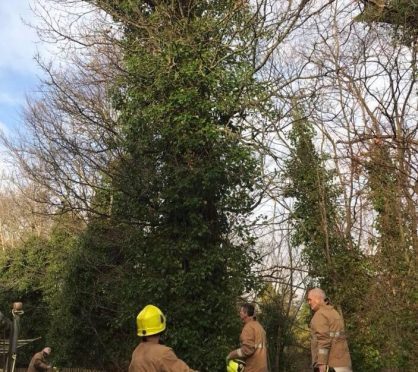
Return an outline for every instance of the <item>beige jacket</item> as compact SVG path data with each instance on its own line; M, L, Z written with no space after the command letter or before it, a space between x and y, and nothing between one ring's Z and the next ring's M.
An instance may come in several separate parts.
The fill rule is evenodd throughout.
M190 369L185 362L178 358L177 357L172 349L166 346L159 344L147 342L141 342L134 350L129 368L129 372L194 372L194 370Z
M50 367L42 351L38 352L39 353L34 354L30 362L27 372L36 372L47 371Z
M267 353L267 349L266 334L263 328L259 322L255 320L251 320L245 324L240 335L240 348L233 352L239 357L244 359L246 363L245 372L268 372Z
M311 344L312 362L313 366L320 364L327 364L331 367L351 367L351 360L344 328L344 322L341 315L330 305L322 305L315 313L310 323L311 335Z

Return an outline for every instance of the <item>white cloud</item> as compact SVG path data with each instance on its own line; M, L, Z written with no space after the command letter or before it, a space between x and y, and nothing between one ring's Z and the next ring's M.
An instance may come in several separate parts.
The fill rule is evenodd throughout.
M0 122L0 132L6 135L10 134L9 133L9 130L7 124L6 124L1 121Z
M13 105L18 105L23 103L23 99L20 98L13 94L8 94L10 93L0 91L0 104ZM1 121L0 123L1 125Z
M99 13L94 13L91 6L80 0L63 1L59 0L0 0L0 66L0 122L11 128L20 126L18 115L25 103L25 96L35 94L39 79L44 73L35 60L35 55L39 54L44 62L52 61L55 65L64 66L71 63L71 58L74 54L74 50L64 53L69 45L66 40L54 43L57 33L48 34L48 25L54 29L65 32L69 31L72 36L91 26L92 28L100 20ZM41 41L35 29L27 24L39 27L42 36L49 42ZM82 52L79 45L76 52ZM47 22L46 27L43 21L43 16Z
M29 23L35 20L30 8L29 0L15 0L13 1L0 1L0 18L2 21L0 24L0 50L2 50L0 58L0 69L5 69L15 71L31 73L35 71L36 67L33 58L36 52L36 43L37 37L36 32L24 23L22 19Z

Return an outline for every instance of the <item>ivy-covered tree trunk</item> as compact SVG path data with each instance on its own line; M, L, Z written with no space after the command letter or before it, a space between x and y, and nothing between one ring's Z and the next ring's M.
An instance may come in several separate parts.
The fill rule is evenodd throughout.
M369 194L375 212L374 237L369 243L374 247L374 254L370 257L373 280L373 284L366 289L364 298L366 305L359 316L370 328L363 340L367 347L369 353L374 355L368 368L377 371L383 368L410 370L414 369L416 363L413 326L416 286L416 239L417 235L416 224L416 206L411 208L409 192L405 178L408 173L406 159L403 148L399 148L395 151L391 149L382 141L377 140L372 146L369 154L370 159L367 165Z
M135 316L141 308L150 303L158 305L167 316L168 328L165 341L192 367L204 371L223 371L228 350L237 345L239 330L236 301L243 292L253 289L256 283L250 268L257 258L253 249L253 240L247 231L245 219L253 208L252 191L258 176L258 164L249 147L242 140L243 122L247 113L258 108L263 99L263 90L253 77L252 56L254 37L252 24L256 19L245 2L229 1L204 2L200 1L103 1L92 2L114 17L123 32L120 40L125 70L111 88L111 99L117 112L119 131L124 140L121 149L122 156L110 166L119 175L107 181L113 192L97 195L95 202L112 211L111 219L91 221L79 256L75 258L64 293L73 293L70 302L83 299L78 305L67 303L79 332L71 337L74 346L86 336L93 347L91 353L81 356L84 366L96 361L104 369L125 369L135 340ZM78 349L68 344L69 358L76 357ZM82 327L88 324L89 331Z
M309 270L309 275L315 285L320 285L335 303L342 306L346 312L353 310L353 299L358 289L354 288L350 283L354 283L354 277L358 280L361 269L359 264L360 256L358 250L354 248L349 236L344 236L344 232L339 228L341 215L337 205L337 200L339 193L333 182L333 173L325 167L326 157L318 154L314 144L314 131L312 125L302 114L298 108L294 115L293 127L289 135L291 153L286 165L284 176L286 181L285 196L294 199L294 205L291 217L294 227L291 239L293 246L303 247L302 253Z

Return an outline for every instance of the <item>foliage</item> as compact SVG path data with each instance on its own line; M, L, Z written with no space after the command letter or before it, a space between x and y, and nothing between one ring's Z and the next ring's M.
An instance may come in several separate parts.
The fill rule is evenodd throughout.
M294 299L276 289L272 285L268 285L266 289L260 296L260 314L258 317L263 326L266 331L267 337L269 363L271 372L302 370L310 367L311 362L306 351L309 346L309 332L299 332L303 328L307 329L305 319L300 318L299 309L294 306Z
M56 364L71 367L107 368L112 369L118 368L122 359L125 363L129 357L128 350L132 350L134 343L134 314L136 310L135 302L137 294L136 287L138 282L133 265L133 261L125 257L122 246L128 244L126 235L132 233L132 230L108 226L96 226L92 224L79 238L79 243L67 263L63 285L52 299L51 304L54 314L49 331L49 338L54 342L60 345L56 352ZM129 251L129 247L125 247L125 251Z
M32 338L45 336L45 330L48 325L49 314L47 305L43 296L43 282L46 276L46 267L45 262L48 262L48 252L47 241L34 237L27 240L21 247L4 251L0 258L1 276L1 310L5 316L11 319L10 309L13 302L22 302L24 306L24 314L21 319L21 338ZM17 360L20 363L30 358L29 348L26 346L24 355Z
M341 214L337 206L339 191L333 182L333 173L325 167L326 157L318 154L314 144L314 132L312 124L299 112L295 112L294 117L293 127L289 135L291 146L291 153L289 158L286 162L286 169L283 175L287 182L284 192L285 197L294 198L294 206L291 217L294 227L291 237L292 245L296 247L303 246L302 254L309 268L310 276L318 281L318 283L338 305L351 306L351 301L348 301L356 290L350 286L345 286L344 283L349 283L359 273L359 253L350 242L350 237L344 236L339 227L339 221Z
M73 234L69 230L65 231L62 227L56 227L48 238L33 236L26 237L18 247L6 249L0 257L0 273L1 293L0 301L2 311L6 316L10 317L6 309L10 308L11 303L19 301L23 303L24 314L21 318L19 334L20 338L27 339L41 337L41 339L19 350L18 365L27 366L33 353L46 345L50 340L48 335L51 319L55 318L50 306L51 299L60 289L63 283L63 275L65 271L67 260L71 253L74 242ZM50 346L54 347L60 345L52 342Z
M333 172L325 168L327 157L318 153L314 145L315 133L311 124L297 112L289 137L291 144L291 154L287 163L285 175L288 182L285 191L285 196L294 198L294 207L292 213L294 228L291 238L294 246L303 246L302 254L309 268L312 285L318 285L324 289L334 305L344 313L347 331L354 346L353 350L354 368L358 369L371 368L375 355L366 348L357 349L359 344L366 346L367 341L358 338L359 320L357 312L364 308L363 297L364 289L371 285L369 274L371 265L352 242L350 237L344 235L340 228L340 220L343 216L338 206L339 189L333 184Z
M108 165L115 177L103 178L103 192L98 192L93 202L111 213L110 219L90 219L88 229L80 238L80 245L69 262L64 284L55 302L57 314L51 329L51 339L61 340L60 361L113 370L125 370L136 339L134 321L139 309L153 302L167 314L168 322L166 341L189 365L202 371L224 370L224 357L234 345L240 327L236 313L236 300L244 292L257 287L251 266L258 260L245 220L253 208L252 193L258 177L258 164L251 148L242 141L243 119L251 110L262 108L264 89L253 77L251 37L250 26L255 19L248 8L230 1L174 3L165 1L133 3L129 1L96 1L97 5L110 14L123 27L122 48L124 71L110 88L112 103L118 114L117 122L123 141L120 158ZM81 352L86 342L90 347L87 352Z
M391 25L399 40L408 45L414 44L418 35L418 4L416 1L406 0L361 0L365 3L365 7L362 13L357 18L358 21L367 22L376 22Z
M416 363L414 356L414 333L413 329L415 284L416 280L414 250L416 231L411 218L408 204L403 196L405 192L403 179L404 175L401 170L403 159L392 155L390 148L380 141L376 141L371 147L367 166L369 194L376 214L374 226L377 234L371 243L376 247L376 252L370 259L373 276L373 280L365 294L365 300L368 305L358 316L358 321L360 325L371 324L367 333L359 334L356 338L357 343L364 346L364 350L358 352L364 354L367 368L378 371L382 368L394 368L413 369Z
M44 13L52 31L65 40L65 52L71 60L68 70L42 65L50 79L43 85L41 99L31 104L25 119L34 136L16 146L8 143L26 175L36 183L32 198L47 203L40 209L25 204L26 212L76 212L89 223L84 231L61 221L48 238L30 237L13 250L5 249L0 258L1 311L5 312L11 302L21 298L26 309L21 328L23 336L44 338L17 361L27 364L31 352L47 342L53 347L55 365L125 371L136 343L135 317L141 307L151 302L161 307L168 317L168 329L163 338L191 367L206 371L224 370L224 355L237 344L240 326L235 307L238 296L260 290L254 267L271 280L285 280L292 294L299 294L300 286L321 285L344 314L355 370L413 369L416 363L414 351L417 226L416 154L415 49L391 44L372 29L352 24L350 15L358 11L356 2L267 1L84 0L87 22L78 30L78 20L66 30ZM299 301L277 284L260 295L261 318L268 333L273 370L301 370L308 355L308 307L295 308ZM359 20L390 24L404 43L416 47L415 2L371 0ZM246 218L265 194L276 204L271 226L267 217L257 234L273 242L262 263ZM15 198L3 205L3 235L33 229L35 219L11 224L9 209ZM293 116L293 127L286 142L281 121L272 120L266 111L270 93L275 96L279 114L284 121ZM286 114L286 109L296 96L309 101L314 115L308 120L300 106ZM275 175L283 166L282 147L291 145L282 178ZM84 18L72 12L75 1L48 0L56 5L67 3L74 18ZM332 158L318 149L317 139L334 151ZM254 149L266 157L262 170ZM261 85L253 74L269 80ZM385 4L377 11L371 4ZM293 208L288 216L288 200Z

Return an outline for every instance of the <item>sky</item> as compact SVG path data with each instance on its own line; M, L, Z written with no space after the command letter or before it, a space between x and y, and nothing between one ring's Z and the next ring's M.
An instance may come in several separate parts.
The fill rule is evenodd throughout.
M0 49L0 127L7 135L11 134L19 128L22 124L21 114L26 95L31 95L35 91L39 82L40 70L37 66L34 58L37 52L42 46L39 42L35 31L25 24L23 20L27 22L35 22L34 16L30 9L30 5L29 0L0 0Z

